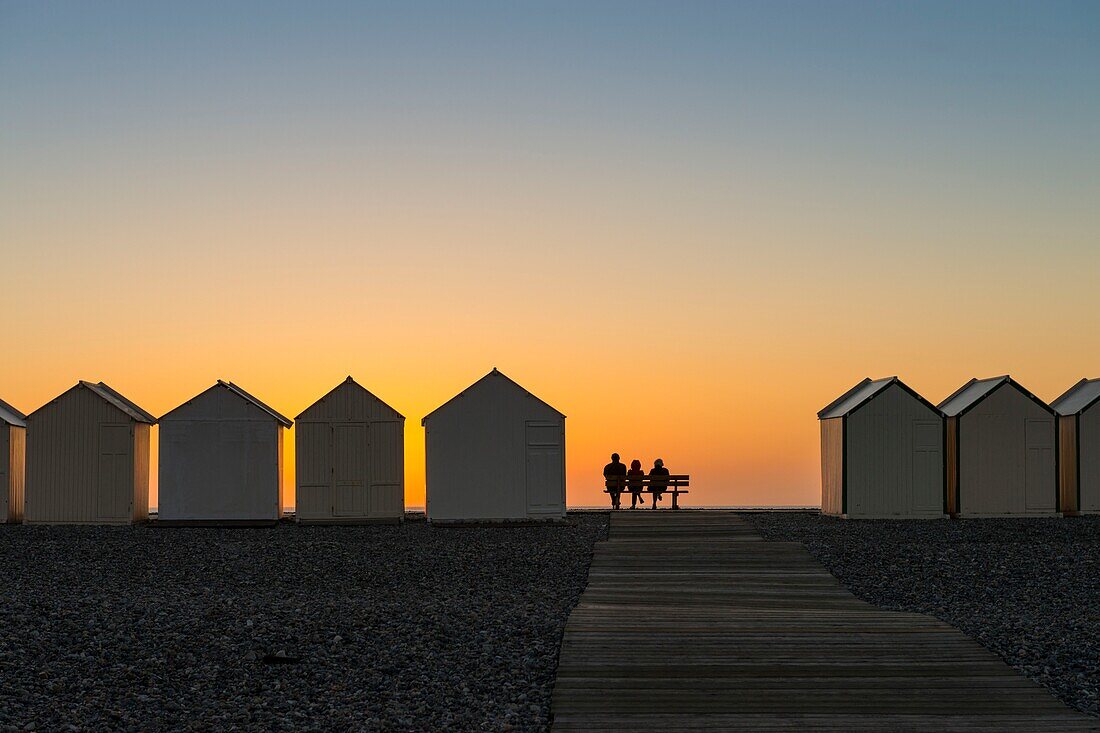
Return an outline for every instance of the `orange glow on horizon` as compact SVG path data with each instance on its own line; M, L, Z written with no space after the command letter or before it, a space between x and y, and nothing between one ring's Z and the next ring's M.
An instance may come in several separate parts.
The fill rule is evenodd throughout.
M880 368L855 369L846 364L785 359L768 362L663 361L625 372L600 357L603 349L595 348L590 358L556 365L539 353L496 366L567 415L567 486L570 506L604 506L600 472L610 453L617 450L627 462L638 457L647 468L659 456L675 472L691 473L694 485L685 505L816 505L819 500L818 433L815 411L863 377L896 374L936 403L968 378L1007 371L993 359L973 358L979 367L967 372L953 364L921 364L922 370L902 371L872 355L867 363ZM424 506L424 441L419 419L495 365L468 354L457 367L432 369L409 357L405 370L379 362L374 369L343 369L309 360L284 365L264 362L200 380L186 375L175 354L148 355L141 365L106 350L93 357L111 368L92 370L90 357L78 374L85 379L102 379L157 416L207 388L216 377L231 378L291 419L350 374L406 416L406 506ZM55 364L41 370L33 384L6 366L4 398L27 412L62 392L77 379L61 375L68 369ZM1064 365L1054 369L1025 364L1014 372L1019 381L1045 399L1052 399L1086 372ZM294 448L292 429L286 443L284 478L289 505L293 506ZM178 358L200 373L204 361L179 351ZM154 433L153 506L156 492L156 437ZM1037 352L1029 359L1042 362Z

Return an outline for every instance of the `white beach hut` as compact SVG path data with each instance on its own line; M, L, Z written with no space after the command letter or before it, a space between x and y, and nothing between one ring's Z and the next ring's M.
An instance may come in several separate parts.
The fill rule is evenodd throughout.
M1052 407L1058 415L1060 509L1067 515L1100 513L1100 379L1083 379L1052 403Z
M216 384L163 416L160 422L159 521L169 523L237 524L262 524L276 522L282 516L282 481L284 432L292 422L235 384L219 380Z
M424 418L426 459L426 514L431 523L498 521L559 520L565 519L565 416L495 369Z
M296 518L299 523L335 523L400 522L404 515L404 416L349 377L295 418L296 474Z
M153 416L102 382L96 384L83 381L27 416L24 522L46 524L128 524L147 520L149 511L148 496L150 457L150 427L157 422Z
M821 432L822 487L822 513L836 516L871 518L941 518L945 516L944 467L944 419L939 410L895 376L876 380L864 379L818 413Z
M0 399L0 523L22 521L24 512L24 495L26 415Z
M937 406L946 415L948 512L963 516L1048 516L1058 512L1057 468L1055 414L1051 407L1006 375L987 379L972 379Z

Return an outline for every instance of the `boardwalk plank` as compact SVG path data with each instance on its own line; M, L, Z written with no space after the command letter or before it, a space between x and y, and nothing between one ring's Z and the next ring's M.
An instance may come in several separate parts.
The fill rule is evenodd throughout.
M613 513L609 539L596 547L587 588L567 623L553 696L553 730L559 733L640 731L996 731L1012 729L1046 732L1098 730L1097 721L1074 711L951 626L925 615L881 610L855 598L798 543L766 542L745 522L729 511Z

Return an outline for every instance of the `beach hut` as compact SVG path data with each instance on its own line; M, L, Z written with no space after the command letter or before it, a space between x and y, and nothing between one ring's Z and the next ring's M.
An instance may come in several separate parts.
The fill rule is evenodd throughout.
M128 524L148 519L148 493L150 462L150 427L157 422L153 416L103 382L97 384L82 381L27 417L26 456L25 522L44 524Z
M1058 511L1055 413L1051 407L1006 375L987 379L972 379L938 405L946 416L948 509L952 514L966 516L1015 516L1052 515Z
M282 479L284 431L292 422L235 384L220 380L213 386L160 418L159 521L166 523L195 524L267 524L277 522L283 513Z
M1065 514L1100 513L1100 405L1100 379L1083 379L1052 403L1052 407L1058 415L1058 426L1060 507Z
M296 516L299 523L341 523L400 522L404 515L404 416L349 377L295 418L296 470Z
M818 413L821 434L822 486L822 513L844 517L881 518L943 518L945 509L944 480L944 420L939 410L895 376L876 380L864 379Z
M426 514L431 523L450 523L565 519L565 416L495 369L422 419L426 453Z
M24 512L24 475L26 415L0 399L0 523L22 521Z

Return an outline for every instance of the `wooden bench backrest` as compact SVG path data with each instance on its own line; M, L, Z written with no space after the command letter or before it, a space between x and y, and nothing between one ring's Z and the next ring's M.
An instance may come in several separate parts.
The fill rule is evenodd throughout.
M631 484L646 486L656 483L668 486L675 486L680 487L689 485L690 476L685 474L675 474L677 475L659 476L647 476L636 477L618 476L606 477L606 486L627 486Z

